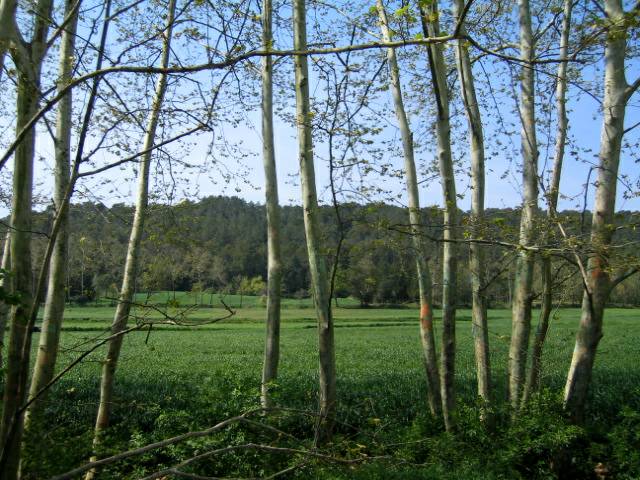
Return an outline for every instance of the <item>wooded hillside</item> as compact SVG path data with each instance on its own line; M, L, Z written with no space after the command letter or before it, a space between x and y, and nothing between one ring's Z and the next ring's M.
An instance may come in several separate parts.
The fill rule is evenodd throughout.
M137 286L138 293L154 291L184 291L266 295L267 263L265 206L232 197L208 197L198 201L186 201L174 206L152 205L144 238L141 271ZM382 204L346 204L340 206L346 227L346 237L338 268L335 296L352 296L365 304L387 304L416 302L418 293L412 246L404 208ZM70 266L67 281L67 297L71 302L90 303L98 297L116 297L122 274L118 261L124 257L134 208L121 204L108 208L100 204L74 204L71 209ZM506 307L510 305L514 270L512 253L508 247L494 248L488 243L500 241L507 243L516 241L519 209L488 209L486 213L488 223L486 276L492 280L487 289L489 307ZM310 285L303 228L302 206L282 206L281 211L283 249L288 253L283 260L283 294L289 297L308 297ZM442 271L438 242L442 235L442 215L438 208L424 209L425 222L429 227L426 234L434 265L432 272L434 284L440 284ZM579 306L582 291L581 278L568 270L559 273L553 301L565 306ZM327 258L333 262L339 235L333 206L320 208ZM459 249L459 306L470 306L472 293L469 272L469 246ZM632 277L612 294L611 304L619 306L640 306L640 277ZM560 214L566 224L578 231L589 231L590 212L565 211ZM616 218L618 225L628 226L637 223L640 213L621 211ZM624 227L617 236L620 243L635 240L635 230ZM38 215L37 227L46 230L47 212ZM462 225L468 225L469 214L461 211ZM436 289L434 300L439 306L440 298ZM545 223L539 228L550 228Z

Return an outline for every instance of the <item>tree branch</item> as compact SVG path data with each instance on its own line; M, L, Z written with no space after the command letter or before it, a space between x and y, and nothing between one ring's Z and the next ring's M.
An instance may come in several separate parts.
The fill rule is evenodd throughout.
M611 280L610 290L612 290L621 283L640 271L640 267L633 267L620 274Z
M388 42L374 42L350 45L340 47L298 50L254 50L216 62L210 62L188 66L173 66L165 68L150 66L133 66L125 65L109 67L93 71L81 76L70 82L42 107L17 135L15 139L0 159L0 169L2 169L17 147L38 121L58 103L70 90L83 83L94 78L116 73L157 74L194 73L205 71L224 69L254 58L267 56L280 57L320 55L327 55L358 51L377 49L427 45L447 42L458 38L469 41L476 48L488 54L511 62L522 63L522 59L486 49L468 35L456 37L452 35L443 35L431 38L410 39ZM544 64L557 63L561 61L575 61L575 59L545 59L541 60L532 60L527 64Z

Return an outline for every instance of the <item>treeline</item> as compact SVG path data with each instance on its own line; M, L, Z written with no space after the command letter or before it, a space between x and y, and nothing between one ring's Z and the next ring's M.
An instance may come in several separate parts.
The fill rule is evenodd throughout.
M265 207L236 197L208 197L196 202L185 201L173 206L152 205L142 245L142 261L136 287L137 292L172 291L261 295L266 294L267 260ZM320 208L320 217L329 266L336 267L336 247L343 236L335 277L334 296L358 298L362 305L414 302L418 295L415 260L404 208L380 203L366 205L348 204L340 206L342 225L338 226L334 208L328 205ZM118 204L111 207L88 202L72 206L69 264L66 286L68 302L85 303L101 298L117 298L134 207ZM514 251L505 245L516 242L519 220L519 209L493 209L487 211L485 234L487 297L490 307L510 306L513 289ZM302 206L282 206L281 211L283 252L283 294L288 297L304 298L309 296L309 273L304 235ZM562 258L558 257L554 263L556 275L555 301L558 305L579 306L582 294L581 276ZM433 284L440 285L442 276L440 243L443 222L440 208L424 209L431 255ZM458 249L459 306L472 305L468 244L461 240L465 247ZM612 304L623 306L640 306L640 277L632 277L615 291L611 299ZM568 211L563 213L566 225L574 225L576 230L584 229L590 217L584 213ZM47 230L51 212L42 212L36 222L43 231ZM619 224L633 223L637 213L619 212ZM462 238L468 227L468 217L462 213ZM435 305L440 303L440 289L434 288ZM34 256L41 255L42 241L34 251ZM634 235L627 228L617 235ZM553 229L550 225L540 224L539 229ZM540 291L542 285L537 280L536 291ZM204 302L211 297L203 295Z

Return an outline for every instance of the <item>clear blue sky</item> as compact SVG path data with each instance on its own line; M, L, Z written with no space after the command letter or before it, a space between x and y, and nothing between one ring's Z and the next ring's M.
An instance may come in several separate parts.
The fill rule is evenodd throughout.
M250 154L242 159L243 167L238 167L233 159L227 158L214 166L207 157L211 134L199 135L185 157L202 168L188 171L176 186L174 202L186 197L213 195L236 195L254 202L263 202L263 178L259 116L254 112L247 115L248 124L235 127L231 123L222 124L215 134L223 133L230 144L241 144L241 150ZM518 166L520 144L517 135L509 140L502 138L495 117L487 117L486 134L487 145L499 140L509 144L508 150L487 160L486 207L516 207L521 201ZM592 149L592 155L581 153L582 160L596 161L594 155L598 152L601 124L601 114L595 101L585 94L576 99L576 91L572 89L570 107L570 129L576 143L583 149ZM299 203L300 193L296 178L298 166L297 146L294 129L279 121L276 127L276 145L281 203ZM123 170L111 171L83 183L75 201L99 199L105 203L132 202L136 182L132 180L132 167ZM576 159L571 149L567 149L561 191L567 198L561 200L560 208L578 208L582 203L582 194L589 166ZM52 176L46 165L51 165L51 144L46 133L42 131L37 151L44 159L35 175L39 191L46 199L50 194ZM318 190L322 200L329 201L327 191L328 177L327 164L320 159L325 156L326 144L316 144L318 158L316 164ZM626 175L636 191L640 190L637 185L640 173L636 159L631 154L636 150L630 149L622 154L621 175ZM422 205L441 204L441 191L438 179L421 184ZM618 209L640 210L640 198L624 199L625 187L619 185ZM630 102L625 123L631 126L640 120L640 94ZM460 201L460 207L467 210L470 201L467 175L458 175L458 191L463 197ZM463 136L454 143L454 153L463 159L461 164L465 170L467 145ZM400 193L404 192L402 180L378 179L387 189ZM508 95L499 98L505 119L515 122ZM424 143L434 142L419 124L424 113L410 117L421 133L420 141ZM381 108L386 108L390 125L395 122L389 99L388 91L381 98ZM246 172L244 179L234 178L227 184L221 174L236 171ZM387 140L398 137L395 127L388 126L380 139ZM428 151L420 151L417 161L429 163L434 155ZM632 62L628 72L630 80L640 74L640 66ZM401 168L403 162L399 154L387 159L397 168ZM640 128L630 133L629 139L636 142ZM546 151L542 145L540 165L542 169ZM184 147L170 149L177 154L185 154ZM587 199L590 204L593 194L592 187ZM585 70L584 75L593 77L593 72ZM165 168L165 179L169 176Z

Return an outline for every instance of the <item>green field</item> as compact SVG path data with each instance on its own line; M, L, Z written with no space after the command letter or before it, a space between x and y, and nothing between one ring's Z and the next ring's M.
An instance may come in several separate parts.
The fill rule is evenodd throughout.
M535 426L515 426L505 433L486 432L475 416L475 381L469 310L459 310L457 326L457 385L460 402L460 433L449 437L426 414L426 392L415 308L335 308L339 409L338 439L349 445L405 460L399 464L366 464L354 470L331 465L310 465L285 478L393 478L545 478L549 478L548 445L588 442L588 463L616 457L615 440L610 437L622 420L623 406L630 409L640 430L640 310L612 309L607 312L604 337L600 345L594 376L588 429L575 432L576 427L564 425L556 404L569 364L579 312L576 308L561 310L552 323L545 354L543 383L553 392L541 399ZM186 431L206 427L258 405L264 332L264 308L252 307L238 309L230 320L198 327L164 326L127 335L117 374L117 387L109 452L114 453ZM78 466L89 456L91 428L97 406L100 362L104 351L99 350L62 379L48 399L48 420L38 436L38 451L28 456L38 479ZM291 302L283 311L280 375L276 391L277 403L283 407L312 410L316 403L317 363L314 311L308 305ZM64 366L104 334L113 315L113 307L68 307L59 366ZM206 441L172 448L157 456L148 455L105 471L103 478L136 478L160 465L169 466L208 446L228 444L263 435L234 428ZM510 326L509 310L490 311L492 365L497 403L503 405ZM232 473L239 477L253 477L273 471L271 466L291 459L254 453L225 456L201 465L209 475ZM295 416L277 420L279 425L303 439L311 437L310 426ZM466 446L470 442L504 442L512 456L479 455L477 446ZM206 321L225 314L222 308L201 308L190 311L190 321ZM526 428L532 444L520 451L511 443L519 434L516 428ZM136 314L142 318L161 318L161 314L138 308ZM635 475L633 467L616 463L619 474ZM416 448L390 446L415 441ZM182 307L169 309L170 316L180 311ZM549 426L544 423L557 414ZM533 467L526 463L534 456Z

